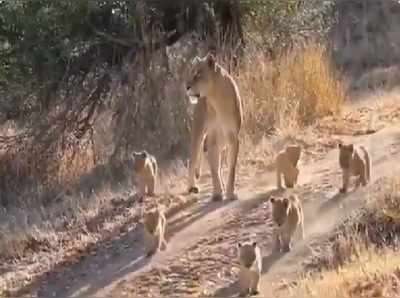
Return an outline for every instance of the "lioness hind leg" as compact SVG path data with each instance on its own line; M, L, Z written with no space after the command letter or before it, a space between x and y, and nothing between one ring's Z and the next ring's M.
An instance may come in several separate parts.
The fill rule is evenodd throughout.
M222 196L222 183L220 174L221 160L221 155L220 148L217 142L217 137L215 133L208 137L209 150L208 159L212 178L213 190L212 200L218 201L223 199Z
M234 191L235 185L235 179L237 162L239 149L239 141L236 135L231 135L229 142L228 156L229 168L228 178L227 189L226 195L228 199L234 200L238 198L237 197Z
M304 222L304 214L302 208L303 207L299 208L300 216L300 228L299 226L300 230L300 239L303 240L305 239L305 235Z

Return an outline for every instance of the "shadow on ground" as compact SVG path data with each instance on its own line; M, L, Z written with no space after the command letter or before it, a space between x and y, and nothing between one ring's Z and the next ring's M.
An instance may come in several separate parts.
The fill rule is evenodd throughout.
M238 281L236 281L224 287L220 288L214 292L213 297L234 297L238 296L239 290ZM284 253L271 253L270 255L263 257L262 262L262 274L266 274L276 261L277 262L280 259L286 254Z
M38 289L38 296L49 296L68 297L78 294L81 296L95 295L99 290L103 289L115 281L120 279L127 275L144 268L152 258L145 258L141 247L140 232L136 227L134 231L126 232L134 226L138 227L139 218L135 217L130 219L122 225L110 232L110 237L99 242L92 244L83 251L76 252L65 260L56 265L49 271L37 277L29 284L12 294L18 296L35 293ZM171 227L167 230L167 239L208 214L232 202L226 200L219 202L214 202L207 199L201 200L195 198L177 210L172 210L166 214L171 216L190 207L199 200L198 205L188 218L182 222L182 219L172 221L167 224ZM121 203L118 209L122 212L125 203ZM92 221L96 222L102 222L103 220L99 218ZM108 211L106 216L109 216Z

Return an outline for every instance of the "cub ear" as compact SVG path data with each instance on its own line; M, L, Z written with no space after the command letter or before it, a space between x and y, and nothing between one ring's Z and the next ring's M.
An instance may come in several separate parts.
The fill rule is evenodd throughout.
M243 245L239 242L237 245L238 248L241 248L242 246Z
M257 246L257 242L255 240L252 244L253 247L256 247Z
M270 200L270 201L273 205L276 201L275 197L271 197Z
M338 147L340 150L343 146L343 144L342 143L338 143Z
M199 56L195 56L193 60L192 61L192 65L195 65L201 61L201 58Z
M146 159L148 155L146 151L141 151L143 152L139 152L141 153L139 154L141 158L145 159L145 157Z
M215 69L215 66L216 60L214 55L210 53L208 53L206 59L208 67L213 70Z

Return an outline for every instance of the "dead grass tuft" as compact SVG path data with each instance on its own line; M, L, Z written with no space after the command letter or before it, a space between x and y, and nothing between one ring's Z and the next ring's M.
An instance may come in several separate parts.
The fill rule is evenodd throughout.
M328 50L323 44L311 43L302 48L294 49L272 61L259 53L255 53L247 57L236 78L239 83L245 107L246 122L245 127L247 133L251 135L267 134L276 128L282 135L294 135L299 128L311 123L321 117L338 114L345 99L346 84L340 77L340 73L335 69Z
M342 225L335 236L331 238L330 243L322 249L324 253L318 258L314 259L309 268L314 272L304 278L293 287L284 293L285 297L330 297L334 298L345 297L397 297L400 293L399 266L400 259L396 250L399 245L397 237L400 231L400 206L399 202L400 178L396 177L384 185L384 191L376 195L369 203L365 210L354 218L351 218Z

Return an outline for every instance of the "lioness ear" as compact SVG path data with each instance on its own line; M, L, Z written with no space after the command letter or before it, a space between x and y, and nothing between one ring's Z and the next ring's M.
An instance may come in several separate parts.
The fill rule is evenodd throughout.
M252 245L254 247L258 246L257 245L257 242L253 242Z
M276 200L275 201L275 197L271 197L270 200L271 203L274 204Z
M338 147L339 149L343 147L343 144L342 143L338 143Z
M195 56L193 60L192 61L192 65L194 65L198 63L200 60L201 62L201 58L199 56Z
M237 244L238 248L241 248L242 246L242 244L240 242Z
M209 53L207 55L207 61L206 59L208 67L213 70L215 69L215 62L216 64L215 56L213 54Z

